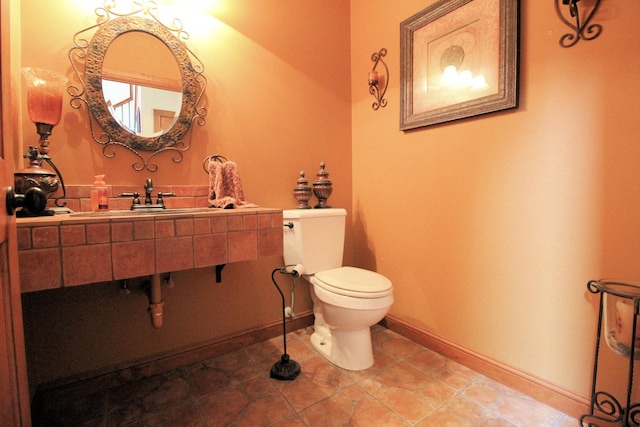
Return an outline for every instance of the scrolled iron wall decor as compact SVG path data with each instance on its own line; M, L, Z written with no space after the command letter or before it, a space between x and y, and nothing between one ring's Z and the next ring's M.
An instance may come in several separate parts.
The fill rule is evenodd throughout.
M207 109L201 104L207 81L204 75L204 66L198 58L184 43L189 37L180 20L174 19L170 25L163 24L156 16L157 8L155 1L149 0L133 0L133 11L125 13L115 12L115 0L105 0L103 7L95 10L99 22L74 34L74 46L70 50L68 56L80 84L70 84L67 89L72 98L70 102L73 109L80 109L84 104L87 108L91 135L95 142L103 145L103 154L110 159L116 156L115 146L126 149L138 158L132 165L133 170L155 172L159 167L151 160L160 153L169 153L174 163L182 162L183 153L190 148L193 132L193 124L204 125ZM103 94L103 64L108 48L115 38L127 33L142 32L153 36L162 42L172 53L178 63L182 93L182 100L178 117L170 129L153 136L145 136L134 133L120 125L111 112ZM96 30L90 40L85 34L94 29ZM94 121L98 123L102 131L96 129Z
M384 97L388 86L389 76L389 71L386 64L382 58L387 55L387 49L382 47L378 52L374 52L371 56L371 59L374 63L373 67L368 76L369 92L376 100L372 105L373 110L377 110L381 107L386 107L387 101ZM379 86L381 79L377 67L380 63L384 66L383 85L382 89Z
M568 33L562 36L559 42L561 46L566 48L574 46L580 40L592 40L598 37L601 33L603 28L601 24L592 24L591 21L600 7L601 0L595 0L591 10L587 12L583 7L582 14L578 5L579 0L555 0L555 9L557 14L561 21L573 30L573 33ZM566 12L561 11L564 5ZM566 17L568 12L569 18Z

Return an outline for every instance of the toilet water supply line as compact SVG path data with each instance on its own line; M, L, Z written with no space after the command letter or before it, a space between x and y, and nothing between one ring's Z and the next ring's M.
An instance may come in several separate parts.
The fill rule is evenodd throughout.
M285 316L287 317L292 318L296 315L295 314L293 310L295 299L295 287L297 279L298 278L294 277L293 278L291 289L291 303L290 307L285 307Z
M302 264L297 264L295 265L288 265L277 270L282 274L290 275L292 277L293 281L291 288L291 305L287 307L284 307L284 316L292 319L295 315L294 311L295 295L295 288L296 282L304 273L304 268Z

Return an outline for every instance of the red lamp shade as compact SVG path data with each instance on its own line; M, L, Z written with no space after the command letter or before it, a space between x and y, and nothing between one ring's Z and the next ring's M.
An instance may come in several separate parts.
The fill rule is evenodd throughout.
M62 103L62 95L68 80L65 76L57 72L51 70L28 67L26 67L21 70L26 81L27 95L27 106L30 119L35 123L40 123L55 126L59 123L61 117Z

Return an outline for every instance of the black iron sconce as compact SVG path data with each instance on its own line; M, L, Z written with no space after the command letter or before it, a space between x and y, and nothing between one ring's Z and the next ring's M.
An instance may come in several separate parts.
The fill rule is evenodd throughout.
M555 6L556 12L561 21L572 29L573 33L568 33L562 36L559 42L561 46L567 48L575 45L581 39L586 41L595 39L602 33L602 25L590 23L600 6L601 0L595 0L591 9L588 13L584 7L581 14L578 4L579 0L555 0ZM564 13L562 8L567 5ZM570 19L565 15L570 15Z
M376 110L387 105L387 101L384 97L388 86L389 74L388 67L382 58L387 55L387 50L383 48L379 51L372 54L371 59L374 63L372 70L368 74L369 92L376 100L372 105L372 109ZM384 74L381 76L377 69L379 62L384 66ZM383 88L378 87L382 83Z

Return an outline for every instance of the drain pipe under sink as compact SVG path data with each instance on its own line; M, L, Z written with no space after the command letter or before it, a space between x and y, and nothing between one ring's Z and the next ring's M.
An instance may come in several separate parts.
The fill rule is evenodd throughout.
M157 329L162 327L163 321L163 307L164 303L162 299L161 290L161 278L159 273L151 275L151 285L150 289L149 300L150 304L148 310L151 316L151 320L153 327Z

